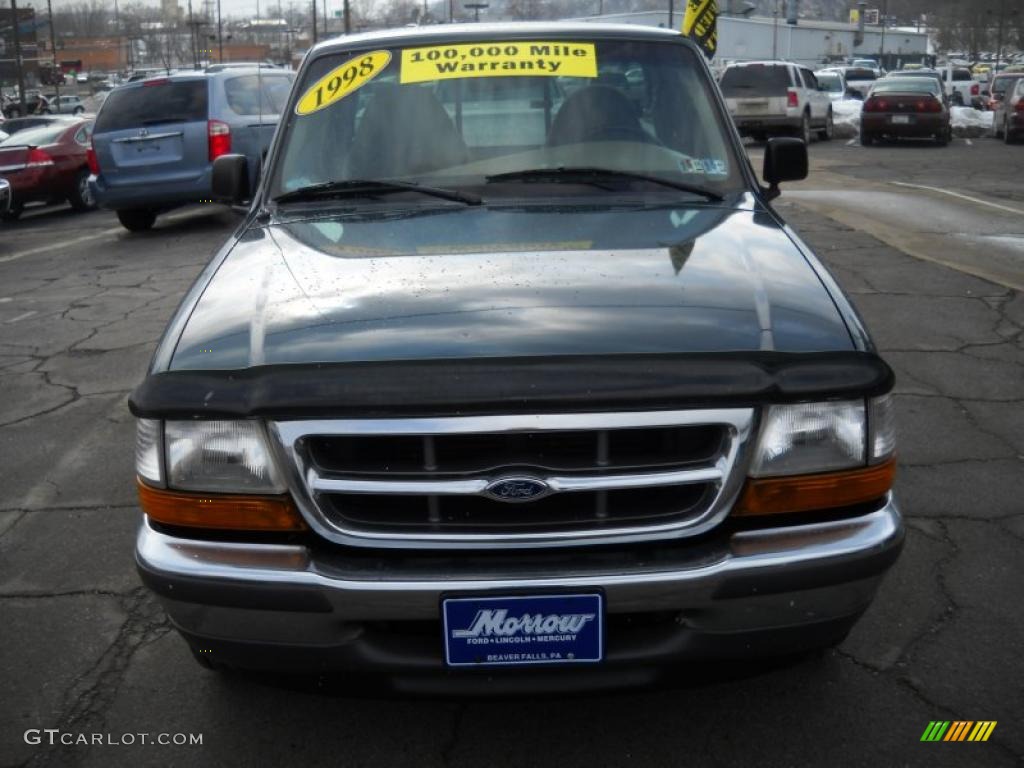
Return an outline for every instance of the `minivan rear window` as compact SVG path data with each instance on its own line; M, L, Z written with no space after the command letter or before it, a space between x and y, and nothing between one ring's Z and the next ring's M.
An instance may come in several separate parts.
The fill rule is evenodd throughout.
M726 97L758 96L785 96L790 85L788 69L782 66L768 66L755 64L728 68L723 75L720 84L721 90Z
M207 80L162 81L112 91L104 102L96 121L95 133L105 133L165 123L206 121L208 116Z

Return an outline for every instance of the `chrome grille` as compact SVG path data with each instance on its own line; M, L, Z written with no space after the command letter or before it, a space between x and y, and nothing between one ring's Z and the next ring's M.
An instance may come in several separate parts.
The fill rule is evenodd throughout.
M734 499L745 471L745 452L751 428L752 409L711 409L692 411L461 417L420 419L301 421L271 423L270 427L290 473L291 490L316 531L336 542L367 546L414 547L457 547L560 546L676 537L704 532L722 519ZM506 496L508 484L527 486L530 497Z

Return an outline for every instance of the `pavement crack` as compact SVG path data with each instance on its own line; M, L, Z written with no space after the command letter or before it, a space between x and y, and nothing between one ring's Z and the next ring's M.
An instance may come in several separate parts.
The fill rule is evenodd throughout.
M117 597L127 616L111 644L93 665L74 680L64 695L64 703L57 727L62 731L101 732L105 729L107 710L122 682L135 652L171 631L169 622L158 602L146 588L139 587ZM56 745L33 756L27 765L40 765L47 762L58 752L63 756L73 757L74 752L66 747Z

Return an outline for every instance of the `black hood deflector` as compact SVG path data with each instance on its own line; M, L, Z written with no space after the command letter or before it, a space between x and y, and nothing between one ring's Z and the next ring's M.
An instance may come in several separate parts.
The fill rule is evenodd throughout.
M132 394L129 407L135 416L157 418L372 418L534 413L663 410L700 407L748 406L771 403L843 399L880 395L892 390L895 375L886 363L873 352L846 351L814 353L749 352L672 355L622 355L495 358L267 365L235 370L181 370L150 374Z

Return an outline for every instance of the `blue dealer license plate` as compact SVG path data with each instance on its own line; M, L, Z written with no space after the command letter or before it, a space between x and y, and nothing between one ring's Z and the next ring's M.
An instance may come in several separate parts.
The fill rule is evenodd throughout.
M554 594L534 596L478 597L448 598L443 600L442 607L446 664L450 666L500 666L542 664L596 663L603 659L604 623L603 596L595 594Z

